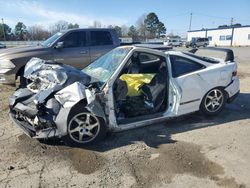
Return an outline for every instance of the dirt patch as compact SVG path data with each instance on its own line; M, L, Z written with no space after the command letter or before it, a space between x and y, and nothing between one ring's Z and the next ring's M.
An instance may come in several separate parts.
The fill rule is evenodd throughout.
M244 187L244 185L240 185L236 183L234 179L220 179L219 176L224 174L224 170L223 167L209 160L205 156L201 151L201 147L197 145L183 142L174 142L176 143L160 145L160 147L156 149L151 149L142 152L136 156L129 159L129 160L132 165L132 172L137 179L137 183L134 187L151 187L156 184L160 182L167 184L171 182L173 177L177 174L190 174L197 177L202 178L208 178L216 182L220 186Z
M73 148L71 149L66 149L60 150L62 154L66 156L71 162L75 170L76 170L80 173L85 174L89 174L93 173L101 168L105 163L105 159L101 156L95 152L89 150L77 148Z
M90 150L79 148L72 148L64 146L57 146L42 144L37 141L37 140L27 137L29 136L24 135L20 135L18 138L20 142L19 142L18 146L19 150L25 153L27 153L27 155L40 156L52 158L56 157L59 160L65 160L71 163L74 169L80 173L85 174L89 174L93 173L101 168L105 163L105 158L103 157L98 153Z
M238 76L240 79L244 79L250 77L250 73L242 72L238 72Z

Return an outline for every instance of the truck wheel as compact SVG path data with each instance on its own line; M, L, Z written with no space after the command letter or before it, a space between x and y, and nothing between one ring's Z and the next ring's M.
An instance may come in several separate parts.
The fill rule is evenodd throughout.
M204 97L201 103L200 108L201 112L206 115L210 116L217 115L222 111L225 105L226 101L226 95L224 90L220 88L215 88L211 90L204 96Z
M63 141L64 141L66 145L79 147L87 145L91 145L96 143L103 139L106 135L106 127L104 119L96 116L85 109L79 108L74 108L68 119L67 135L63 137Z

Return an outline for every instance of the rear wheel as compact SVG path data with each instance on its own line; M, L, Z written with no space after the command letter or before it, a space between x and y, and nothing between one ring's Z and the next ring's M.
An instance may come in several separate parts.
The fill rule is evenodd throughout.
M226 99L226 95L224 90L220 88L214 88L207 93L203 99L201 104L200 109L205 115L216 115L222 111L225 105Z
M79 109L74 109L69 118L67 132L69 133L64 137L63 138L64 142L68 145L75 146L79 146L90 145L95 143L101 140L105 137L106 133L106 126L104 121L102 118L98 117L84 109L81 109L77 108Z

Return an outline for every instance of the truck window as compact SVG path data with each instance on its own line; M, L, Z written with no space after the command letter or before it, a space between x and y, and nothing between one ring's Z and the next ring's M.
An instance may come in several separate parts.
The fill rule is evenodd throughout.
M63 39L64 43L64 48L71 48L75 47L86 46L86 33L82 31L80 32L73 32L69 34Z
M91 31L91 45L93 46L108 45L113 45L112 37L110 33L111 32L105 31Z

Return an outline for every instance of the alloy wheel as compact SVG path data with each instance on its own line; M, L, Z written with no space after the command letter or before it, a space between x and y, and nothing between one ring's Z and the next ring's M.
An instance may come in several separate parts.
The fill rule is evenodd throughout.
M96 138L100 131L100 123L97 117L96 117L90 113L86 112L87 113L83 112L85 113L80 113L76 115L70 120L68 128L68 133L71 139L76 142L81 144L90 142Z
M215 112L219 110L222 106L224 102L224 96L222 91L218 89L214 89L212 90L206 95L205 102L205 107L207 111L211 112Z

